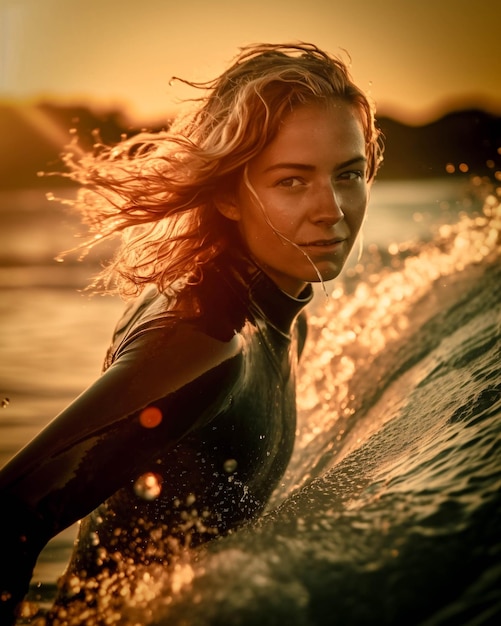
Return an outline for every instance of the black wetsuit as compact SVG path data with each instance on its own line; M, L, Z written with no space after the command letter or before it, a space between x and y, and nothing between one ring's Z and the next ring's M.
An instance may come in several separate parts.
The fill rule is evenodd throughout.
M311 298L310 286L296 299L286 295L251 261L226 254L205 269L202 283L186 286L175 299L151 291L131 307L118 325L102 377L78 398L0 472L2 557L0 563L0 582L3 593L1 624L9 623L7 615L26 592L38 554L50 538L79 519L84 518L70 570L80 576L94 576L104 567L114 570L124 562L168 561L170 554L186 545L197 545L260 514L284 473L292 452L295 429L295 367L305 339L306 323L300 311Z

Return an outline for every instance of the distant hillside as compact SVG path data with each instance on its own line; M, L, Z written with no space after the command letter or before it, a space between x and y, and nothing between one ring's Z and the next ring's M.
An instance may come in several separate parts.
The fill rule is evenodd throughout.
M98 114L84 107L70 107L44 103L31 107L17 107L0 104L0 189L41 186L52 187L56 184L53 178L38 178L37 172L43 170L61 170L59 155L63 148L72 139L71 129L76 129L82 145L89 148L94 141L92 131L98 128L102 139L106 143L118 142L123 133L131 135L140 129L129 125L121 111L113 110ZM468 165L468 174L490 175L495 167L500 168L501 155L497 153L501 143L501 118L479 110L465 110L451 113L428 125L417 127L408 126L389 118L379 117L379 124L385 136L385 161L380 173L380 179L438 177L446 176L446 164L454 164L456 175L460 175L459 164ZM149 130L158 130L162 124L158 124Z
M65 181L58 178L56 184L54 178L38 178L37 171L61 171L62 165L60 155L64 148L74 137L72 129L77 131L80 145L89 150L95 141L92 132L98 129L104 143L117 143L123 133L132 134L139 129L129 127L122 112L114 110L98 114L85 107L71 107L42 103L35 106L13 106L0 104L0 189L38 186L52 187Z
M469 174L492 176L494 169L501 169L501 117L477 109L452 112L432 123L417 127L405 125L389 118L382 117L378 119L379 125L385 137L385 159L380 174L380 178L410 178L439 177L447 175L446 165L450 164L454 167L456 175L461 175L460 165L467 166Z

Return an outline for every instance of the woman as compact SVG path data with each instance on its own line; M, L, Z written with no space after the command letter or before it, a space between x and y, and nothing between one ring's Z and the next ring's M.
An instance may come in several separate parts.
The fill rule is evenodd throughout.
M0 472L4 516L2 532L4 552L1 563L2 616L12 616L27 589L37 555L51 537L83 517L74 554L62 583L60 605L91 604L98 615L105 595L133 596L143 568L156 563L165 568L178 552L224 534L260 514L286 468L293 448L295 427L295 370L305 339L306 325L302 310L312 297L312 282L331 280L339 274L355 241L365 215L369 189L382 155L372 109L365 95L353 83L344 64L310 45L262 45L245 48L230 69L209 85L198 111L163 134L140 136L68 164L71 177L83 187L77 202L98 238L122 232L122 245L100 279L125 296L138 296L118 324L102 376Z

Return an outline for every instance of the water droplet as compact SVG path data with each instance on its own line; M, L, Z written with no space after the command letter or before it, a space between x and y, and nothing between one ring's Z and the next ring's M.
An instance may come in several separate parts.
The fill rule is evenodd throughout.
M233 473L236 471L238 464L236 460L234 459L228 459L224 462L223 467L225 472L229 473Z
M135 494L144 500L151 501L157 498L160 494L162 489L161 484L162 480L160 476L151 472L149 472L142 475L135 481L133 489Z

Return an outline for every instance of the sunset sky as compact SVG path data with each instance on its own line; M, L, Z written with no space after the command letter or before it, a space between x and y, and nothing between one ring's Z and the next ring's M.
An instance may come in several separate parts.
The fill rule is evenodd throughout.
M376 101L379 109L408 121L425 121L459 103L483 105L497 112L501 111L501 55L499 51L501 3L490 0L421 0L417 2L402 0L6 0L0 0L0 100L31 100L39 97L125 107L131 115L147 120L162 117L172 110L177 99L193 95L177 86L168 87L172 74L196 81L211 78L224 70L242 44L260 41L280 42L300 40L311 41L335 54L347 49L352 59L352 73L355 79Z

